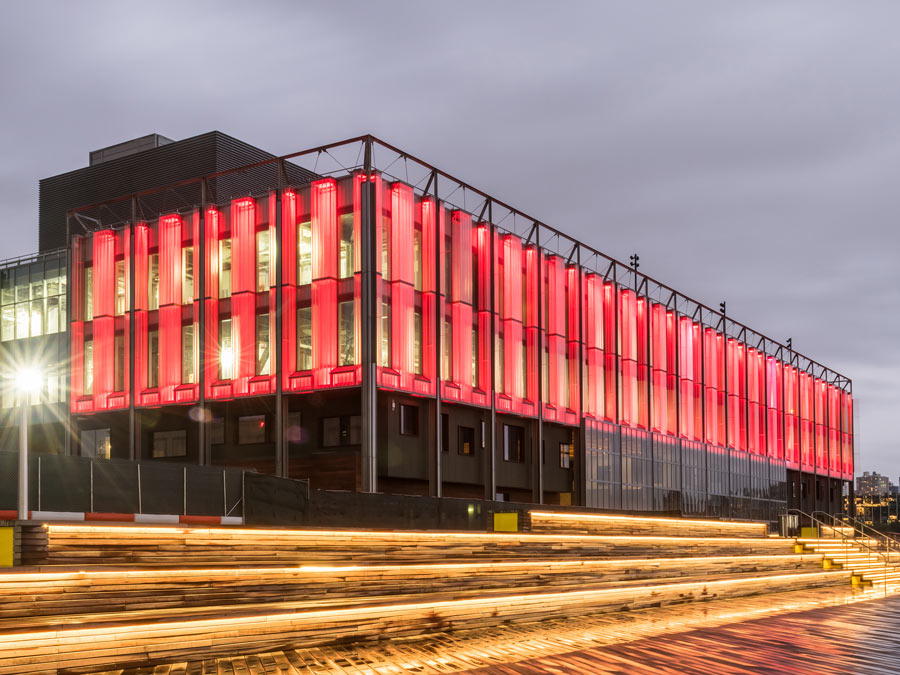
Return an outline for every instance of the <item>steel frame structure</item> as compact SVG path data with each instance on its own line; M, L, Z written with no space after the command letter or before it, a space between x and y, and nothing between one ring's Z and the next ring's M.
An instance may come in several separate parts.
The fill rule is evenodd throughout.
M276 231L281 232L282 200L291 167L296 164L321 177L374 174L409 185L415 195L472 215L472 220L487 227L491 262L497 260L495 245L501 235L517 235L525 245L558 257L577 270L577 363L584 364L585 319L583 286L586 272L614 285L613 336L620 336L621 298L646 299L649 325L650 304L658 305L678 319L689 318L704 334L722 342L722 377L725 406L723 447L729 447L729 343L746 356L751 349L763 363L760 398L767 438L774 432L786 438L786 429L770 429L770 417L766 412L765 393L770 389L767 359L776 359L780 374L786 365L852 397L852 382L845 376L665 284L474 187L428 163L371 135L363 135L75 209L67 215L67 241L71 244L76 224L81 232L129 228L131 281L135 280L135 226L143 219L142 198L168 192L178 196L181 189L200 187L200 204L184 203L187 208L199 207L200 227L204 232L211 182L257 169L267 171L269 185L259 187L272 190L276 200ZM374 241L377 218L374 182L361 182L360 270L361 304L359 317L362 403L362 468L364 490L377 491L377 409L376 278L378 242ZM434 313L435 432L429 466L430 493L441 496L442 312ZM493 498L496 488L495 450L496 440L495 353L497 309L496 282L490 283L490 453L486 453L485 498ZM545 415L543 357L547 335L543 311L539 311L537 358L538 392L533 484L534 502L541 502L543 491L540 456ZM285 474L283 379L276 376L276 454L279 473ZM276 335L282 335L282 265L276 261ZM580 448L584 449L585 425L584 416L585 376L577 376L577 397L580 420ZM128 404L132 458L140 455L133 395ZM713 357L705 355L709 340L699 339L701 381L705 381ZM680 434L682 386L675 386L675 435ZM275 339L275 372L281 373L283 365L282 340ZM202 412L206 403L203 366L199 370L199 406ZM749 421L748 367L744 367L744 414ZM446 295L443 274L435 273L435 297ZM615 393L615 422L622 421L623 394ZM128 337L130 354L135 354L135 321L130 321ZM442 261L442 237L435 236L434 260ZM652 376L646 381L648 409L653 411ZM545 256L538 255L538 279L545 279ZM674 330L675 355L681 351L681 330ZM205 274L199 274L199 297L206 297ZM537 283L538 305L544 307L544 283ZM785 378L779 375L779 401L785 401ZM135 283L129 283L130 308L135 308ZM620 372L621 348L615 347L615 373ZM680 383L682 360L675 356L675 376ZM204 260L205 236L197 243L200 261ZM206 320L204 302L199 303L199 325ZM128 381L134 384L134 359L130 359ZM199 340L199 363L204 363L204 340ZM647 329L645 349L651 353L651 331ZM123 210L130 211L130 218L122 218ZM579 471L584 472L584 462L578 462ZM69 269L74 270L74 260L70 258ZM71 296L67 306L75 308ZM699 422L704 429L709 420Z

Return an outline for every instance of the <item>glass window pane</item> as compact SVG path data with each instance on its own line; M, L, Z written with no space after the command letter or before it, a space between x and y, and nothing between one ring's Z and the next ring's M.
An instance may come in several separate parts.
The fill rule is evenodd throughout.
M153 388L158 386L159 380L159 336L158 331L154 330L149 332L148 341L148 387Z
M260 292L266 290L270 287L270 256L269 233L268 229L257 233L256 237L257 245L257 291Z
M298 285L311 284L312 258L312 234L310 221L299 224L297 237L298 247Z
M125 313L127 306L126 287L125 260L116 261L115 272L116 276L115 303L115 314L120 315Z
M92 394L93 390L93 341L86 341L84 344L83 360L84 376L83 390L84 394Z
M44 301L41 299L31 301L30 334L33 337L39 336L43 334L44 314Z
M297 370L310 370L312 367L312 316L311 307L302 307L298 309L297 346L298 351L297 356Z
M269 314L257 314L256 319L256 375L270 375L270 333Z
M219 346L220 350L219 361L219 379L224 380L229 380L234 378L234 353L232 343L231 319L222 319L219 325Z
M340 277L345 278L353 276L354 270L354 253L353 249L354 221L354 217L352 213L341 216L341 227L340 258L339 262L340 268Z
M231 295L231 239L224 239L219 242L219 297L223 298Z
M2 306L2 320L0 320L0 340L7 341L15 339L15 332L16 322L14 305Z
M148 309L153 310L158 309L159 305L159 254L150 254L149 259L148 288Z
M188 304L194 301L194 258L192 246L185 246L182 251L182 304Z
M348 365L354 365L356 361L355 353L354 310L354 301L347 301L339 304L339 365L343 366Z
M84 315L83 320L88 321L93 320L93 270L91 266L84 269Z
M182 365L181 382L187 384L191 384L195 382L194 365L194 354L195 350L194 341L194 324L182 325Z

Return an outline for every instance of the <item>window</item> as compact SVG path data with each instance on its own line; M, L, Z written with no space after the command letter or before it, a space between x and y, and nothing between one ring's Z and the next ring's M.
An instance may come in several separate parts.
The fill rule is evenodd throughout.
M225 425L224 418L218 417L211 420L208 427L208 437L210 445L221 445L225 443Z
M268 229L256 233L257 253L257 292L268 290L270 286L270 238Z
M83 320L88 321L93 320L93 271L92 267L86 267L84 270L84 297ZM16 300L21 300L18 296ZM25 337L24 335L19 337Z
M422 232L419 228L414 231L413 245L414 263L414 289L417 291L422 291L422 279L423 275L422 270L422 259L423 247Z
M559 464L561 468L571 468L574 462L574 445L569 443L559 443Z
M30 335L33 337L43 335L44 311L44 301L39 299L31 301L30 324Z
M361 440L361 416L352 416L328 417L322 419L322 447L333 447L351 445L358 445Z
M504 425L504 460L516 462L524 462L524 428L511 425Z
M83 360L84 373L83 374L83 393L88 395L93 393L93 341L85 341L84 345Z
M414 336L413 363L414 373L418 374L422 374L423 370L423 361L422 316L421 312L416 311L413 316L414 320Z
M271 371L270 366L270 333L269 314L256 314L256 375L269 375Z
M148 337L148 388L154 388L159 386L159 337L158 330L150 330Z
M450 322L445 319L442 323L442 379L446 380L450 380L452 375L451 367L452 363L452 332Z
M118 260L115 265L115 311L116 315L123 315L127 309L126 287L125 260Z
M449 420L449 415L446 413L441 413L441 452L449 452L449 441L450 437L449 428L450 427Z
M472 386L477 388L479 383L479 350L478 331L473 329L472 334L472 380L471 382Z
M148 310L154 310L159 308L159 254L149 254L148 289Z
M119 392L124 391L125 349L125 342L123 334L116 334L114 338L114 356L115 360L114 365L114 391Z
M414 436L418 436L419 431L418 418L419 411L418 406L412 405L400 404L400 431L401 435Z
M266 443L266 419L265 415L255 415L253 416L243 416L238 418L238 445Z
M188 304L193 302L194 298L194 250L192 246L187 246L182 249L182 304Z
M219 241L219 297L224 298L231 295L231 239L224 239Z
M458 454L468 456L475 455L475 432L474 428L461 426L458 429L459 446L458 447Z
M177 431L154 432L153 437L152 458L178 457L182 457L186 456L186 430L175 430Z
M182 326L182 347L181 382L185 384L191 384L195 382L194 367L194 354L195 350L194 341L194 325L191 323Z
M234 353L232 345L232 333L231 319L222 319L219 324L219 380L229 380L234 378Z
M355 348L355 337L354 304L353 300L339 303L339 366L353 365L356 363Z
M481 422L481 448L484 449L486 448L487 430L487 422L483 420Z
M389 303L382 302L381 321L381 338L380 365L389 367L391 362L391 339L391 318L390 311L391 307Z
M298 225L297 242L298 249L297 254L298 263L297 278L297 285L303 285L310 284L312 279L312 234L310 222L305 222Z
M312 369L312 312L310 306L298 308L297 317L298 324L297 329L297 370L308 370Z
M15 307L16 309L16 338L20 339L29 337L29 311L28 302L23 303L17 303Z
M3 341L7 341L15 339L15 329L16 325L15 310L15 305L2 306L2 326L0 326L0 337Z
M352 277L354 273L355 262L354 257L354 217L352 213L341 216L341 230L340 253L339 268L340 266L340 278Z
M81 432L81 455L87 457L106 459L110 457L111 450L110 437L110 429L85 430Z

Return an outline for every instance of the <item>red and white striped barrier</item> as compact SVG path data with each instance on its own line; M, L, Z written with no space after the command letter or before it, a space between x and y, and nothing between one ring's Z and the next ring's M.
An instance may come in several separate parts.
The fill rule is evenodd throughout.
M158 524L191 524L214 525L243 525L243 517L184 515L107 513L79 512L29 511L29 519L37 521L75 521L128 522ZM18 520L17 510L0 510L0 520Z

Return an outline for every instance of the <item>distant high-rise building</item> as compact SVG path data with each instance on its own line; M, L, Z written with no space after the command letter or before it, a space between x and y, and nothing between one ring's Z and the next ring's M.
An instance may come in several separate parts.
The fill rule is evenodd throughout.
M874 496L887 494L891 494L894 487L891 483L888 477L875 472L868 472L868 471L857 477L856 493L860 496Z

